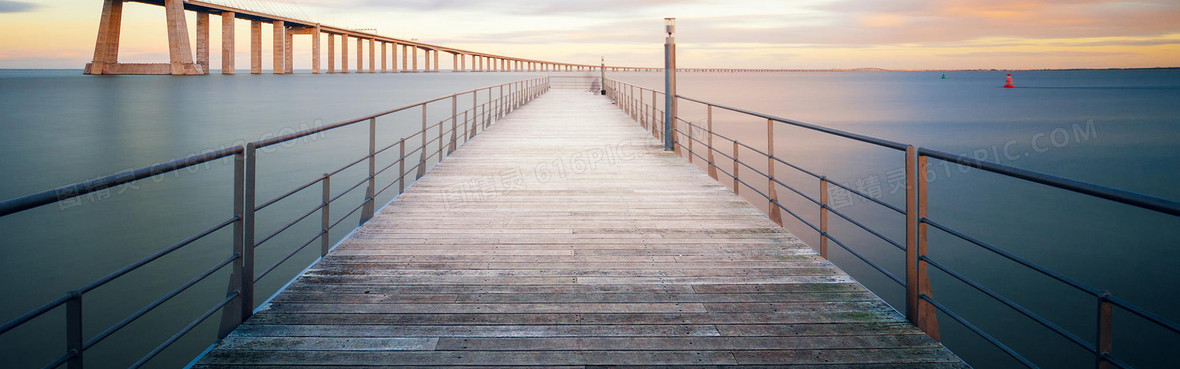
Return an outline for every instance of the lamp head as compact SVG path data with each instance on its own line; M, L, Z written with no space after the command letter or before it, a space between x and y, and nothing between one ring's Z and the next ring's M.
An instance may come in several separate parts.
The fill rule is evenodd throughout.
M675 24L676 18L665 18L665 27L666 33L670 36L674 34L675 32Z

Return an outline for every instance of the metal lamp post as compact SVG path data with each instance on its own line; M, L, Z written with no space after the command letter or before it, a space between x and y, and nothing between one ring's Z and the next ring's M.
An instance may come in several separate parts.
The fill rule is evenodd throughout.
M676 92L676 71L675 32L675 18L665 18L666 43L665 44L665 106L664 129L664 147L665 151L674 151L674 132L675 118L677 115Z

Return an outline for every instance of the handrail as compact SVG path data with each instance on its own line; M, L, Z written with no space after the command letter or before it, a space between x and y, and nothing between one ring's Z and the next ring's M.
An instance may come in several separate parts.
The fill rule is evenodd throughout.
M1007 176L1092 196L1158 212L1170 215L1180 216L1180 202L1165 199L1119 189L1083 182L1049 174L1022 169L998 163L983 161L968 157L931 149L921 148L918 153L926 156Z
M67 365L72 369L81 367L85 351L128 326L143 316L224 268L232 264L234 275L225 298L131 366L135 368L141 367L217 312L223 312L219 339L250 316L255 309L253 298L254 282L268 275L317 240L322 240L321 257L330 251L329 238L331 230L358 212L362 213L360 226L373 216L377 175L383 173L394 165L401 167L401 175L382 188L382 192L399 183L399 193L404 190L408 171L419 170L419 179L432 159L441 160L460 144L457 132L459 114L463 115L463 144L509 112L539 96L549 89L549 77L538 77L465 91L412 104L368 116L205 153L53 189L0 203L0 217L18 213L109 188L169 173L232 156L234 164L234 216L186 238L0 325L1 336L62 306L66 306L67 350L46 367L51 368ZM83 312L81 307L84 294L232 225L234 233L233 250L228 257L89 339L83 337ZM259 149L366 121L370 123L369 137L370 149L367 155L258 205L253 204L257 197L257 155ZM256 213L317 185L322 186L323 202L260 240L253 239L257 226ZM322 213L322 229L309 240L290 251L259 274L254 274L254 249L317 213ZM379 150L375 146L377 118L419 107L423 109L422 118L423 129ZM331 177L364 162L369 162L369 173L357 184L335 196L331 196ZM366 195L357 207L329 225L332 203L368 183ZM450 99L453 112L450 117L426 126L426 105ZM400 156L394 163L376 172L376 156L399 145ZM422 144L406 154L406 139L422 136ZM471 107L458 111L459 96L471 95ZM412 168L405 168L406 159L417 152L421 157ZM480 103L478 94L488 91L487 101ZM439 131L439 137L427 137L434 129ZM492 96L492 89L499 89L499 96ZM443 141L448 132L456 137ZM443 125L448 121L453 123L450 129ZM449 141L451 149L442 148ZM439 145L438 151L430 146Z
M243 149L240 145L230 148L224 149L133 170L127 171L96 179L64 186L50 190L4 201L0 205L0 217L9 215L42 206L59 202L105 189L168 173L241 153Z
M1132 367L1111 353L1113 308L1117 307L1171 332L1180 334L1180 324L1095 288L930 219L927 214L929 182L926 175L930 158L984 170L993 173L1173 216L1180 216L1180 202L1084 182L945 152L857 134L677 95L676 99L702 104L708 108L707 128L672 114L672 145L678 156L684 151L690 163L694 157L703 160L713 178L719 180L717 172L732 178L735 194L742 185L767 201L771 219L775 220L776 211L783 210L819 234L821 257L827 258L827 241L833 242L885 276L906 288L905 313L908 319L936 340L939 336L936 311L940 311L1027 367L1038 368L1032 361L935 299L929 285L928 267L932 267L995 300L1069 341L1092 353L1099 366ZM946 233L1094 297L1099 307L1097 337L1092 343L963 274L930 258L928 251L928 233L930 228ZM906 152L906 204L904 208L893 205L778 157L773 152L774 123L783 123L827 134ZM828 186L835 186L906 217L906 241L904 246L827 204ZM906 252L906 273L904 281L827 232L827 214L834 214L891 245ZM618 107L657 138L662 138L665 121L656 98L661 92L614 80L608 80L604 82L608 95ZM768 120L768 150L764 151L716 132L712 127L713 107ZM818 200L775 178L774 163L786 165L819 181L821 196ZM778 201L776 187L785 188L818 207L821 217L818 227ZM742 151L749 151L768 161L767 170L763 171L740 159ZM760 190L736 173L742 166L767 183L767 191ZM733 173L718 166L713 158L715 153L733 162ZM713 143L713 138L720 138L732 146L732 155L720 150ZM693 144L705 145L707 156L697 153ZM696 136L697 130L708 136L707 142ZM676 127L685 123L692 131L686 132Z

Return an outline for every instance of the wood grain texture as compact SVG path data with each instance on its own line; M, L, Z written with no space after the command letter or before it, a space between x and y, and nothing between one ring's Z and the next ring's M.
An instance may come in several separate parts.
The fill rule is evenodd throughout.
M506 117L430 172L204 357L196 368L269 367L436 367L659 368L678 367L899 368L968 368L960 359L910 325L899 313L709 176L649 139L644 130L602 97L566 91L553 91Z

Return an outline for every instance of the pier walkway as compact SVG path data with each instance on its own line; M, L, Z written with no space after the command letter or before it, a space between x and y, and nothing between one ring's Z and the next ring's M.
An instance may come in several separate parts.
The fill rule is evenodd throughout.
M606 366L732 366L900 368L967 368L960 359L907 322L904 317L752 206L681 158L661 150L663 146L603 97L570 91L554 90L514 112L441 163L203 357L195 367L456 366L471 367L516 366L584 368Z

